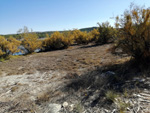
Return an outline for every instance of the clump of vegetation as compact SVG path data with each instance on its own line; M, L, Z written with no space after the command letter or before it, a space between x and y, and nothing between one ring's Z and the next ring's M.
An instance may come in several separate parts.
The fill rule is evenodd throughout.
M7 40L2 36L0 36L0 57L7 57L9 55L19 51L18 46L19 46L21 42L12 37L11 37Z
M96 39L96 43L103 44L110 43L108 42L113 42L113 41L116 36L116 30L111 26L110 26L109 22L105 22L101 24L97 23L99 24L99 28L98 29L100 34L98 38Z
M116 92L109 90L106 92L106 99L111 101L114 102L115 102L115 101L118 96L118 94Z
M45 102L49 100L50 98L49 92L46 92L39 94L37 97L36 103L39 104L43 102Z
M127 108L131 106L129 102L126 102L121 99L121 95L120 95L114 91L110 90L109 89L106 93L106 99L113 102L117 107L120 113L126 113L124 112L128 109ZM122 96L124 97L128 95L126 95L126 94ZM126 92L125 91L125 93L126 93Z
M120 17L118 15L116 18L116 26L117 26L119 30L118 34L117 46L115 47L120 47L123 51L125 53L132 56L133 57L137 60L141 62L147 63L145 62L150 61L150 10L149 8L145 9L139 7L134 5L133 4L130 8L130 10L126 10L124 13L124 15Z
M82 32L79 30L76 29L72 31L72 33L74 37L75 43L80 44L88 44L89 40L87 33L88 32Z
M83 113L84 109L83 105L81 103L77 103L76 105L75 103L74 111L78 113Z
M9 45L8 43L8 49L11 54L13 54L20 51L18 48L18 45L19 47L21 43L22 42L16 39L11 36L8 38Z
M63 35L68 45L69 46L74 43L74 37L71 31L65 31L67 32L63 32Z
M4 56L2 57L1 55L0 60L0 62L3 62L7 60L12 59L19 58L20 56L6 55L8 56Z
M12 87L11 88L11 92L14 92L18 89L20 88L18 86L14 86Z
M94 42L94 41L98 40L98 39L100 35L100 31L99 33L98 29L94 29L88 33L89 39L90 42Z
M59 32L54 32L51 36L50 38L49 35L46 35L46 39L44 40L42 45L43 47L44 48L46 49L44 50L52 50L61 49L68 48L71 43L72 43L72 39L67 37L63 37L65 36L61 33Z
M41 48L41 44L42 44L40 40L38 38L37 34L35 33L31 30L31 31L30 33L28 29L25 25L23 29L19 29L18 32L19 34L20 32L20 38L23 39L22 42L22 44L26 50L27 50L29 54L32 53L37 49Z
M46 50L50 50L63 49L67 48L72 44L76 43L77 44L87 44L91 42L93 42L97 40L100 34L98 30L99 29L94 29L88 33L87 32L83 32L79 30L76 29L72 31L66 31L62 33L58 32L54 32L50 37L47 33L46 35L46 39L43 42L42 47Z
M37 49L41 48L41 41L37 39L39 38L37 37L36 33L26 33L25 35L24 33L24 38L22 42L22 44L28 52L28 53L32 53Z
M50 50L51 46L50 48L50 43L49 39L50 41L49 37L50 38L48 34L46 34L46 38L42 41L42 48L44 48L44 50Z
M118 108L120 113L124 113L128 110L126 109L131 106L129 102L125 102L120 99L116 99L118 100L115 102L117 106L117 108Z
M5 60L5 58L1 57L0 58L0 62L4 62Z
M6 54L7 50L7 46L8 42L3 36L0 36L0 56L4 56L2 55Z

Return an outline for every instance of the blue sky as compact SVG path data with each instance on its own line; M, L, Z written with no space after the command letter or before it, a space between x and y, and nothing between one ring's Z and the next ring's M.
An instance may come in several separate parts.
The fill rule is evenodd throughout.
M125 9L128 9L131 2L133 2L138 5L144 5L149 8L150 4L150 0L0 0L0 34L10 34L15 33L17 32L19 28L23 28L23 26L27 26L29 29L33 28L33 31L45 31L66 30L70 30L74 28L83 28L88 27L97 26L97 22L103 22L108 20L112 25L114 21L114 20L109 18L119 15L123 13Z

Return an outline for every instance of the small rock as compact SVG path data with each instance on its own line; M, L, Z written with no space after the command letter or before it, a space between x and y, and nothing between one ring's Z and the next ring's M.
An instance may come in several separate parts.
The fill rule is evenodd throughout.
M63 107L67 107L68 106L68 102L64 102L63 105Z
M69 110L70 112L73 111L74 107L74 104L72 104L69 106Z
M46 113L59 113L59 112L61 109L61 105L59 104L49 104L49 111Z
M143 79L140 79L139 82L145 82L147 80Z
M110 113L110 111L106 109L104 109L105 113Z
M113 75L114 75L116 74L112 71L107 71L106 74L110 76Z
M115 113L116 111L116 109L112 109L114 110L110 113Z
M115 74L115 73L111 71L107 71L107 72L101 74L102 77L107 77L116 75Z
M130 108L127 107L127 111L130 111Z

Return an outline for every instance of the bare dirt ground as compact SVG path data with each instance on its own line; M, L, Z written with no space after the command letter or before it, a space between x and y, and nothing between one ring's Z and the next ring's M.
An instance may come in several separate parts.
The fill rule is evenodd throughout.
M17 75L26 73L29 74L35 73L36 71L41 72L46 72L52 70L61 70L69 72L73 72L78 74L82 73L85 69L89 69L92 67L107 64L117 62L115 61L119 59L119 57L113 55L109 52L106 50L109 49L111 45L109 43L108 45L100 46L94 46L90 45L84 46L72 46L69 48L65 50L60 50L56 51L46 52L35 54L30 55L26 56L23 56L19 58L10 60L11 61L6 61L5 63L1 63L0 68L1 66L0 71L1 73L5 73L8 75Z
M115 55L111 54L109 50L112 44L108 44L101 46L94 46L90 44L88 45L76 46L72 46L69 48L64 50L60 50L47 52L38 53L20 57L15 59L13 59L0 63L0 113L22 113L26 112L31 113L56 113L54 112L50 112L51 107L49 103L54 103L63 104L64 101L69 101L75 105L77 102L77 109L81 110L83 108L79 105L78 107L79 99L80 101L79 95L84 95L86 94L84 90L80 91L76 95L72 92L62 90L70 83L70 80L78 77L84 74L97 68L97 67L101 67L106 65L119 64L127 61L130 57L122 57ZM99 91L95 91L95 95L99 94ZM99 109L97 110L101 113Z

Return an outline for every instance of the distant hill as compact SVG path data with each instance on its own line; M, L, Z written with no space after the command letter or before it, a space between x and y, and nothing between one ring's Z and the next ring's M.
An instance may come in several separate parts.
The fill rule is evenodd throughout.
M97 29L99 27L91 27L87 28L84 28L78 29L83 32L85 31L89 32L93 30L93 29Z
M39 38L42 38L46 36L46 34L52 35L51 34L57 31L47 31L45 32L35 32L38 34ZM78 29L83 32L85 32L83 31L89 32L93 30L93 29L97 29L99 27L90 27L88 28L84 28ZM67 31L65 31L58 31L62 33L65 32Z
M52 35L51 34L57 31L46 31L44 32L36 32L39 38L43 38L46 37L46 34ZM87 27L89 28L84 28L78 29L83 32L85 32L83 31L89 32L93 30L93 29L97 29L99 27ZM6 38L10 37L8 36L13 36L15 38L19 38L19 35L17 34L10 34L6 35L0 35L3 36ZM62 33L65 32L67 31L65 31L58 31Z

